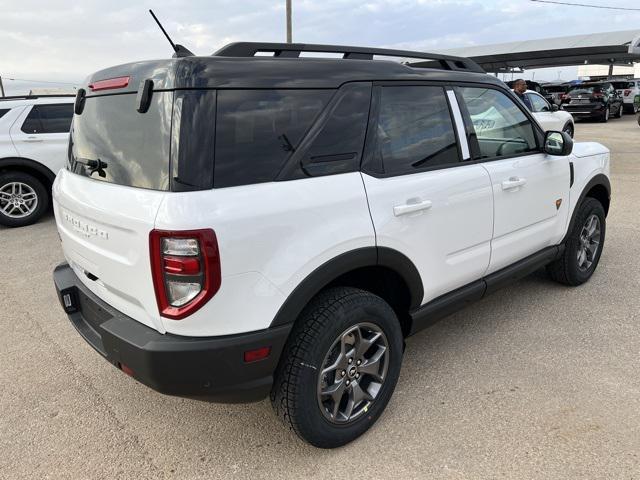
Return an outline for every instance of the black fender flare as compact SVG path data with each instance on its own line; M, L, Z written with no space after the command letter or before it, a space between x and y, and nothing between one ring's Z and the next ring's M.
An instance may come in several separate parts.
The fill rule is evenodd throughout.
M583 189L579 197L575 207L571 215L571 218L565 235L561 243L565 244L574 226L578 210L580 205L583 201L589 191L594 187L599 185L605 188L610 200L611 194L611 186L609 178L603 174L597 174L589 180Z
M19 167L32 170L43 176L52 184L57 174L53 172L47 167L39 162L25 158L19 157L0 158L0 170L13 167Z
M309 274L289 295L275 316L269 328L293 323L311 299L327 285L342 275L362 267L383 266L395 271L405 282L410 290L411 300L410 310L419 307L424 295L421 277L416 267L410 259L403 254L391 248L371 246L360 248L343 253L322 264Z

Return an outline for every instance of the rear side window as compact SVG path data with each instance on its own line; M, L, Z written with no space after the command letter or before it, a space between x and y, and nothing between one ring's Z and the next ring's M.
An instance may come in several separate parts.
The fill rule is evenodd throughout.
M0 118L2 118L8 111L9 113L9 109L0 109Z
M399 175L412 173L433 167L456 163L460 161L454 129L444 89L440 87L424 86L393 86L382 88L376 134L376 150L382 161L385 173L389 175Z
M217 96L215 147L214 187L218 188L273 181L291 154L295 151L306 132L311 126L332 95L333 90L219 90Z
M73 115L73 104L52 104L50 105L34 105L28 115L21 128L22 131L29 134L60 133L69 133L71 122Z

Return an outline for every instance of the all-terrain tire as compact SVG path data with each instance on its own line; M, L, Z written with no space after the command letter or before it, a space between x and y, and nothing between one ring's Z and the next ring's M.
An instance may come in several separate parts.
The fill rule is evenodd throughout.
M324 448L333 448L341 446L357 438L370 428L381 415L392 395L399 376L403 351L403 337L399 321L391 307L381 298L367 291L349 287L334 287L320 292L304 309L293 328L277 369L271 395L271 401L276 413L300 438L317 447ZM360 415L353 420L337 423L327 418L327 413L323 412L319 392L326 360L337 340L352 327L365 323L381 331L388 348L388 357L383 381L373 401L365 408L360 408Z
M601 203L596 198L586 197L578 208L574 224L565 244L565 248L561 257L547 266L547 270L552 279L560 283L571 286L581 285L590 279L598 265L605 242L606 224L605 212ZM579 251L583 245L583 236L586 222L594 216L599 220L599 243L595 254L591 260L588 268L581 268L579 264L580 260Z

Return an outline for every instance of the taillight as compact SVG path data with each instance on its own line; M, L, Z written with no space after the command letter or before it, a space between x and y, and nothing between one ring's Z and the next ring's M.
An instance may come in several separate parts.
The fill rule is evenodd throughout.
M604 98L604 94L602 93L593 93L592 96L592 98L596 99L600 99Z
M128 75L123 77L119 77L107 79L96 81L88 85L91 91L97 91L123 88L128 86L130 78Z
M570 100L570 96L567 94L562 94L560 97L561 101L568 101Z
M188 231L171 231L153 230L150 234L150 249L152 274L157 302L160 314L167 318L178 320L186 317L199 309L219 290L221 283L221 272L219 252L216 235L211 229Z
M624 96L629 96L631 94L631 90L629 89L625 90L624 91Z

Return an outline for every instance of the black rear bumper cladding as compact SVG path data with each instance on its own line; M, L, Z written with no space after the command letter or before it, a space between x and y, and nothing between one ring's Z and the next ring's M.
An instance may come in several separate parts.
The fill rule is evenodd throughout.
M60 302L64 308L63 294L69 293L73 302L72 313L68 313L69 318L82 337L112 364L119 368L124 365L132 370L135 379L161 393L205 400L224 402L245 402L261 400L268 395L273 381L273 374L292 325L285 325L260 331L237 335L214 337L186 337L159 333L116 310L98 298L82 284L68 264L64 263L54 269L54 281ZM266 359L251 363L244 363L244 351L271 346L271 353Z

